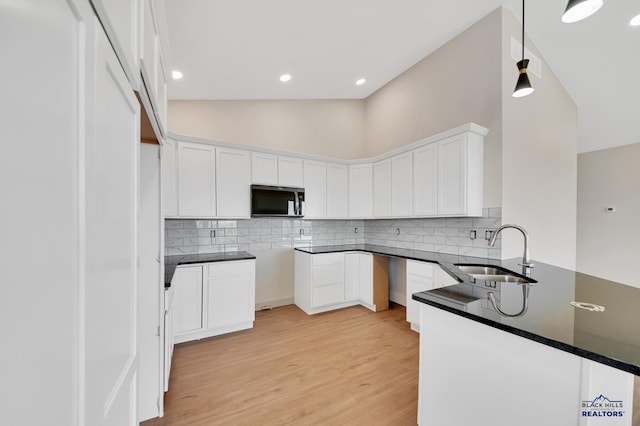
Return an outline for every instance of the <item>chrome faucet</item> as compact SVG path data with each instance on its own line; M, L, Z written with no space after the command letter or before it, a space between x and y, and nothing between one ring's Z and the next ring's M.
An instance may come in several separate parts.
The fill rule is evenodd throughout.
M502 231L507 228L513 228L519 230L523 234L524 240L524 250L522 262L517 265L523 266L523 272L528 271L528 268L533 268L535 265L531 262L529 248L529 238L528 234L525 229L518 225L512 224L506 224L499 227L491 233L491 237L488 242L489 247L493 247L497 238L498 234Z

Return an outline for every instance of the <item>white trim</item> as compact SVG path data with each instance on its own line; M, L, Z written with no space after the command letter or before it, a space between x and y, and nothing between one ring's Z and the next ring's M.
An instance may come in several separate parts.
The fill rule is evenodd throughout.
M371 163L381 161L396 155L408 152L425 145L431 144L458 134L469 133L474 133L483 136L488 135L489 129L472 122L471 122L428 137L373 157L349 160L290 151L273 149L250 145L203 138L192 136L178 134L170 131L167 132L167 137L178 142L188 142L213 145L223 147L242 149L254 152L258 152L279 155L284 155L297 158L345 164L349 165Z

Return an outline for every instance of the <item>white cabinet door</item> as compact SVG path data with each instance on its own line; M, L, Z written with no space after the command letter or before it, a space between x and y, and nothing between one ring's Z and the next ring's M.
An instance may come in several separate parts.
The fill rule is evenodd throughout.
M202 266L192 266L190 267L178 267L175 271L171 284L174 293L173 298L173 332L174 336L178 336L182 334L199 330L203 327L202 321L203 283Z
M373 187L372 164L363 164L361 165L353 165L349 167L349 213L351 218L371 218L373 211Z
M301 159L288 157L278 156L278 185L286 187L295 187L300 188L304 187L303 170L303 160Z
M327 181L326 163L317 161L305 160L304 165L305 198L304 205L304 216L307 218L326 218Z
M465 135L458 135L447 139L438 143L438 213L441 215L449 215L464 214L466 210L466 186L467 148L465 139Z
M213 263L208 266L207 293L207 328L222 328L235 326L253 322L255 318L255 260Z
M250 190L251 168L251 157L248 151L225 148L216 148L216 206L217 204L216 216L226 218L250 218Z
M360 281L359 277L360 271L360 264L359 253L345 253L344 258L344 269L345 273L344 286L344 298L346 301L359 299L360 295Z
M358 300L370 306L373 306L373 256L368 253L347 253L344 255L345 267L345 281L344 285L345 291L345 300Z
M209 145L182 142L178 143L178 212L180 217L212 217L216 215L215 200L215 148Z
M327 218L346 218L350 215L348 213L349 197L349 190L348 165L337 164L327 163Z
M164 140L162 144L161 151L162 186L163 190L163 209L164 215L170 217L178 215L177 172L176 149L176 142L169 140Z
M373 297L373 255L368 253L358 253L358 261L359 259L358 268L359 292L359 299L363 302L369 305L373 305L374 302Z
M252 184L271 185L278 185L278 159L277 155L254 152L252 154Z
M392 216L412 216L412 182L413 178L412 173L412 153L408 152L394 157L392 159L391 194Z
M413 216L434 216L438 214L437 206L438 200L438 171L437 144L432 144L418 149L413 152Z
M138 35L140 18L139 13L139 4L138 0L92 0L91 2L94 7L107 34L110 43L117 55L119 61L123 68L132 87L136 90L139 88L139 69Z
M344 253L314 254L311 259L311 308L315 308L344 302Z
M373 164L373 216L377 218L388 217L392 216L392 169L391 160L387 159Z
M425 262L406 260L406 316L407 322L411 323L411 328L419 332L420 316L420 303L412 299L412 294L419 292L433 289L433 272L434 266L429 263Z

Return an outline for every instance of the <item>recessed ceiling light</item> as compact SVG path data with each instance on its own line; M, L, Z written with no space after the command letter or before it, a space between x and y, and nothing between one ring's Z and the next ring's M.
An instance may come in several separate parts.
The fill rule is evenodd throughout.
M284 74L280 76L280 81L282 82L286 82L290 80L291 80L292 76L289 74Z
M183 77L183 73L179 71L175 70L173 70L172 73L172 77L174 80L181 79Z
M359 79L354 83L357 85L363 85L366 81L366 79L365 78L361 78Z
M629 23L632 26L640 26L640 14L632 18Z

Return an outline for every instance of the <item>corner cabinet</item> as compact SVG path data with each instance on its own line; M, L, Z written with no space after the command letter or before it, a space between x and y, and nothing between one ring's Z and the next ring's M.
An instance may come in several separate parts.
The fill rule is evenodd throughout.
M181 266L176 269L171 285L174 294L172 308L173 335L175 343L181 343L245 329L252 328L255 317L255 260L238 260L236 261L226 261L190 266Z
M295 304L307 314L314 314L356 305L361 305L374 312L388 309L388 269L387 258L361 252L344 252L317 254L308 253L295 250Z
M359 164L349 166L349 214L351 218L373 218L373 170L371 164Z

